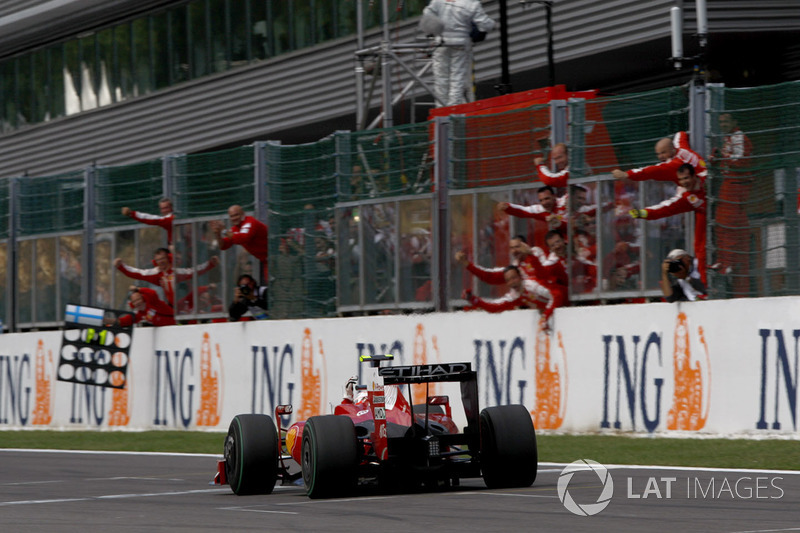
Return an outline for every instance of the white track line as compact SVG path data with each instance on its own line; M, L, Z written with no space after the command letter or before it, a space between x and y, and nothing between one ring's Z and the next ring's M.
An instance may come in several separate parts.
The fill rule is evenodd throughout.
M173 452L146 452L124 451L104 451L82 450L37 449L28 449L0 448L0 453L5 452L51 453L70 454L105 455L122 455L145 456L165 456L188 457L206 457L221 459L224 457L220 454L183 453Z
M793 475L800 475L800 470L773 470L733 468L696 467L652 465L630 465L608 464L602 464L608 469L636 469L659 470L693 471L710 472L732 472L782 474ZM540 462L539 465L561 467L566 467L568 463L544 463ZM561 470L543 470L539 469L538 472L555 471Z
M60 499L34 500L28 500L0 502L0 507L19 505L33 505L59 503L69 502L88 501L115 499L124 499L154 497L172 496L205 493L212 493L229 492L228 488L222 489L201 489L182 491L173 491L153 493L138 493L126 494L104 495L91 497Z

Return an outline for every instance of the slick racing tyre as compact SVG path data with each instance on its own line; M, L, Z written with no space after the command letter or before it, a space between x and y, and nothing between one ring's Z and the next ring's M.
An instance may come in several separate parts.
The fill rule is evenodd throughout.
M353 491L357 483L358 449L355 427L352 420L348 416L332 415L309 417L304 427L302 445L302 476L309 498L322 498L347 494Z
M530 413L521 405L488 407L480 412L480 436L481 446L480 455L482 476L487 487L495 488L526 487L532 485L536 478L538 467L538 456L535 431Z
M277 479L279 442L276 426L270 416L259 414L241 414L233 418L226 437L223 451L226 465L226 476L233 492L238 495L259 494L268 494L272 492Z

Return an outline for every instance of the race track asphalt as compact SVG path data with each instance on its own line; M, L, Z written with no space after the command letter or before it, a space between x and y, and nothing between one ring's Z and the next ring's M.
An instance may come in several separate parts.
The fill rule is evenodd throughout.
M183 455L0 450L0 528L4 533L36 531L58 532L247 531L401 532L420 531L486 532L529 531L612 532L665 531L755 532L800 531L800 472L711 470L643 467L608 467L609 476L603 478L595 471L586 468L566 477L561 474L565 465L541 464L537 481L530 489L487 490L480 479L465 480L460 487L441 492L371 495L325 500L308 500L302 486L278 486L272 495L236 497L229 488L209 485L215 471L217 457L206 455ZM566 508L592 515L583 517ZM559 478L563 489L559 498Z

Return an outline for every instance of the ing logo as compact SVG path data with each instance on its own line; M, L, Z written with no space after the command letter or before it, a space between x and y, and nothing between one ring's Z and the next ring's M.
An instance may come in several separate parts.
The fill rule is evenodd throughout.
M323 399L327 397L325 389L325 360L323 344L319 339L319 353L315 355L311 328L305 328L303 337L301 353L301 369L302 389L301 406L297 414L297 420L304 420L323 413Z
M428 358L428 347L423 324L417 323L414 340L413 365L422 365L434 363L433 358ZM424 405L427 403L426 390L426 386L422 385L412 386L412 399L414 405ZM440 352L438 346L437 337L433 334L431 341L432 351L435 352L435 362L441 362ZM427 385L427 394L431 396L437 395L437 386L433 382Z
M48 425L52 422L53 399L53 378L54 364L52 350L45 350L44 343L41 339L38 341L35 358L35 385L36 395L35 406L32 416L32 425Z
M667 430L689 430L694 431L702 429L705 425L708 415L710 392L710 376L711 372L709 352L702 327L698 327L699 339L705 353L706 369L705 383L700 361L692 360L689 323L685 313L679 313L675 331L673 364L674 376L674 384L673 403L668 413L667 420Z
M219 424L221 408L221 382L220 375L222 371L222 358L219 344L214 345L216 353L212 352L212 344L208 333L204 333L201 346L200 365L200 405L197 412L197 426L215 426Z
M112 400L108 418L108 426L127 426L130 420L130 404L129 391L132 385L132 371L129 366L127 373L125 387L120 389L116 388L112 388Z
M531 411L534 421L535 427L539 429L558 429L563 423L566 405L566 354L561 333L558 331L558 345L562 356L561 365L554 365L551 356L551 335L539 328L536 334L535 361L536 365L536 373L535 377L536 387L535 409ZM564 372L563 379L561 374L562 368Z

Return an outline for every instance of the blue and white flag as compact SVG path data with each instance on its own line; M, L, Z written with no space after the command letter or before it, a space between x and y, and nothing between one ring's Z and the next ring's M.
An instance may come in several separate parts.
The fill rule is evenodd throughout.
M68 322L98 326L103 326L104 322L103 320L105 311L103 309L67 304L66 308L65 319Z

